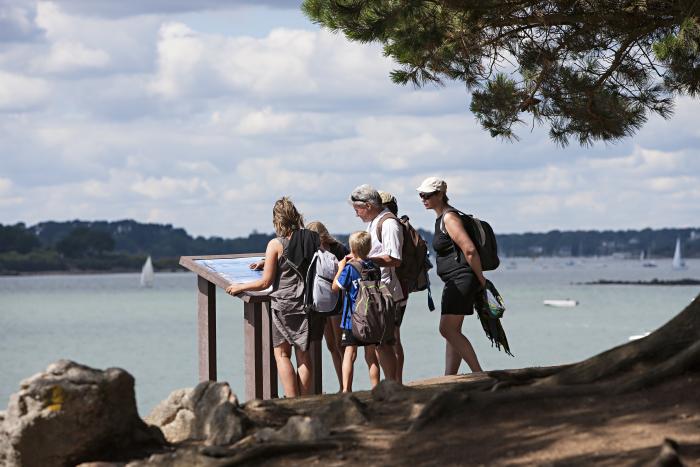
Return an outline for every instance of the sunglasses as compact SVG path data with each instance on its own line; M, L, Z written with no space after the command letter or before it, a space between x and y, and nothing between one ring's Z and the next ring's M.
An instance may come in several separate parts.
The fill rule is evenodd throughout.
M419 197L423 200L427 200L428 199L437 193L437 191L429 193L419 193Z

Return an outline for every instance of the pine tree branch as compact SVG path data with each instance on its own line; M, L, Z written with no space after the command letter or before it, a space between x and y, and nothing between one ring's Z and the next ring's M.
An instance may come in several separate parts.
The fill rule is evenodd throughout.
M636 42L643 34L642 35L632 36L628 37L618 48L611 64L608 68L598 79L594 84L592 88L594 90L598 90L611 74L615 72L629 51L632 44Z

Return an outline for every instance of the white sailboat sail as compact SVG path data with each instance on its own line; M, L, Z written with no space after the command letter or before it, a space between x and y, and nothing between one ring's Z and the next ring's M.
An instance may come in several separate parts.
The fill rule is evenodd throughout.
M151 258L149 255L142 268L140 282L142 287L152 287L154 280L154 271Z
M672 265L674 269L682 269L685 267L685 263L682 258L681 251L681 247L680 238L677 238L677 239L673 260Z

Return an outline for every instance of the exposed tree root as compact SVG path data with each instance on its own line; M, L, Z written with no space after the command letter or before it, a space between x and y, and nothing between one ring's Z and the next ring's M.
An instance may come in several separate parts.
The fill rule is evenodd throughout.
M645 338L619 346L576 364L545 368L532 368L521 370L495 371L487 374L495 380L488 389L499 392L503 389L515 386L531 386L534 392L541 394L565 394L578 395L583 388L586 393L613 392L622 393L650 386L692 369L700 367L700 349L697 344L700 340L700 295L693 302L669 322ZM570 387L581 386L580 390L572 391ZM530 393L522 388L518 393ZM537 387L543 389L538 392Z
M301 442L279 443L267 443L259 444L245 451L235 454L223 465L227 467L237 466L244 463L256 461L262 461L265 459L282 455L287 455L301 452L308 453L312 451L327 450L338 450L342 447L341 443L328 441L322 441L318 442Z
M465 403L470 396L462 392L453 390L445 390L435 395L428 401L419 414L409 427L407 431L412 432L419 431L429 424L434 420L441 418L445 414L451 411Z
M488 371L487 375L500 381L501 382L511 382L515 383L524 381L529 382L533 379L542 378L550 376L574 365L572 364L546 367L536 367L520 369Z
M646 388L650 387L686 373L689 371L700 369L700 339L698 341L673 357L655 366L652 371L645 372L635 377L627 379L624 383L619 385L615 393L624 393Z

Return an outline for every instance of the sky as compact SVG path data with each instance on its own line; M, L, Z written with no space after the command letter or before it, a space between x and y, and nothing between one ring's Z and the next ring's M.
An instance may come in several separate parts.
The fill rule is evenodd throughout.
M409 215L414 225L432 229L435 215L423 209L415 190L425 176L444 177L453 206L489 221L497 233L542 232L554 229L628 229L700 226L700 101L679 98L671 120L654 117L635 136L615 144L596 143L593 147L559 147L546 135L546 128L519 127L519 143L490 138L469 111L469 95L460 84L418 89L391 84L389 73L395 66L376 45L352 43L311 23L300 11L296 0L60 0L56 1L0 0L0 224L35 223L48 220L132 220L172 224L194 235L233 237L272 231L271 212L275 199L289 195L308 220L322 220L332 233L349 232L364 227L346 201L354 186L366 183L396 195L400 211Z

